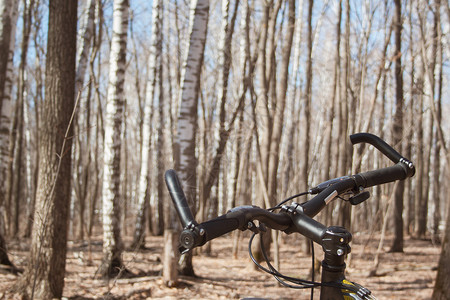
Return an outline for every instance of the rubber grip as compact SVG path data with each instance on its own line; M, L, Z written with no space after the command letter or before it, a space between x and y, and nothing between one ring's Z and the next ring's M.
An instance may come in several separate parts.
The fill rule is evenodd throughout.
M360 143L368 143L374 146L392 161L397 164L403 157L394 149L384 141L382 139L375 135L368 133L358 133L350 136L350 139L353 145Z
M239 220L234 218L227 218L227 215L223 215L219 217L202 223L201 222L201 226L205 231L205 242L209 241L235 230L239 228Z
M359 175L362 180L359 183L366 188L395 181L398 180L402 180L407 178L407 171L405 166L401 164L396 165L376 170L366 172L355 175L355 177Z
M183 228L186 228L190 224L195 222L194 218L191 211L189 207L179 179L175 171L171 169L165 172L165 179L168 190L182 224Z

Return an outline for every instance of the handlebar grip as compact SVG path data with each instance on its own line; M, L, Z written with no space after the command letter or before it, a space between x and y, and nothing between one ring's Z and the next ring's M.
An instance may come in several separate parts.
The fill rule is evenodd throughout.
M406 173L406 177L401 179L405 179L407 177L412 177L415 173L415 168L413 163L406 158L405 158L393 148L379 137L369 133L358 133L350 136L350 139L353 145L359 143L364 143L362 142L368 143L374 146L392 161L397 164L397 163L401 163L407 166L405 169ZM397 178L393 180L398 180Z
M201 223L201 228L203 228L205 233L205 242L209 241L216 238L233 231L240 227L240 221L236 218L231 218L226 215L223 215L217 218Z
M401 163L396 164L396 165L380 169L370 171L362 173L355 175L355 178L360 186L366 188L387 183L392 182L398 180L403 180L407 178L409 174L408 173L407 166Z
M350 135L350 139L353 145L360 143L368 143L374 146L392 161L397 164L403 158L401 154L400 154L388 144L380 138L379 137L369 133L355 133L357 134Z
M168 189L172 200L174 204L182 224L183 228L187 227L190 224L195 222L194 218L191 211L189 207L179 179L175 171L171 169L166 171L165 175L165 179L166 183Z

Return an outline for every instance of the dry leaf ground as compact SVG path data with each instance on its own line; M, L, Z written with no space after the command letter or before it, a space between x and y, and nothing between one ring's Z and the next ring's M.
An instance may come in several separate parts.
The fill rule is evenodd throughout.
M194 257L194 266L198 278L181 277L177 288L168 288L163 285L160 274L161 269L162 237L147 237L146 242L147 250L137 252L128 250L123 254L127 268L137 276L132 278L104 280L96 277L96 270L100 262L101 254L101 237L97 236L91 244L91 256L87 243L70 242L68 255L64 297L70 299L239 299L249 297L261 297L271 299L309 299L311 290L297 290L281 287L274 278L262 272L254 270L247 252L248 235L241 239L238 258L231 258L232 236L218 238L212 245L212 254L208 256L199 254ZM354 235L351 260L346 277L369 288L378 299L431 299L432 290L440 251L440 245L433 245L430 241L406 239L404 253L381 253L377 277L368 277L379 240L379 236L374 236L368 241L369 235ZM288 275L307 279L311 265L311 258L301 253L298 235L284 236L280 247L281 259L281 271ZM28 241L17 241L10 243L10 256L19 267L25 268ZM20 298L8 292L9 287L17 280L14 275L0 274L0 299ZM315 289L314 298L319 300L319 291ZM385 252L390 241L389 237L385 243ZM129 238L125 240L129 243Z

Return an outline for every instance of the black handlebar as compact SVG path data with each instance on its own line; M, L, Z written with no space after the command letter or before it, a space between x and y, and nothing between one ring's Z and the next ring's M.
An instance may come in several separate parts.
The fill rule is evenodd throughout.
M358 183L358 185L365 188L374 186L399 180L403 180L414 175L415 173L415 168L413 163L406 158L405 158L379 137L369 133L358 133L350 136L351 144L364 143L369 143L375 147L387 157L396 164L396 165L385 168L370 171L358 174L354 176Z
M353 145L360 143L368 143L374 146L392 161L395 163L398 163L402 157L399 153L379 137L369 133L358 133L356 134L350 135L350 141L351 141Z
M405 158L400 154L393 148L380 138L379 137L369 133L358 133L350 136L350 140L353 145L360 143L369 143L375 147L387 157L396 164L401 163L405 164L409 169L405 171L407 171L407 177L412 177L415 172L415 168L412 162Z
M235 208L220 217L198 224L195 220L189 207L180 182L178 177L175 171L171 169L166 171L165 176L165 181L171 197L176 209L184 230L182 232L180 236L181 245L180 249L182 252L204 244L209 241L237 229L245 230L249 228L249 222L256 220L263 222L271 228L281 230L287 229L292 222L287 214L276 214L255 206L243 206Z
M208 241L237 229L244 230L253 228L253 220L258 220L271 228L288 232L298 232L317 242L321 240L326 230L325 226L312 219L317 214L332 200L339 195L351 191L356 195L364 188L404 179L414 176L415 170L413 163L403 157L395 150L377 136L367 133L360 133L349 136L352 144L365 142L373 145L397 165L389 167L330 180L310 190L309 194L319 194L301 205L295 204L286 208L277 214L255 206L243 206L235 208L215 219L198 224L195 220L188 205L180 182L174 170L166 171L165 178L168 189L184 229L180 236L181 246L179 250L183 252L204 244Z
M396 165L380 169L370 171L358 174L354 176L359 186L366 188L391 182L398 180L403 180L407 178L412 176L409 169L402 163L395 164Z
M179 179L175 171L171 169L166 171L165 175L165 179L167 187L169 191L171 198L174 203L179 217L182 224L183 228L187 227L190 223L194 224L195 222L194 218L191 211L189 207Z

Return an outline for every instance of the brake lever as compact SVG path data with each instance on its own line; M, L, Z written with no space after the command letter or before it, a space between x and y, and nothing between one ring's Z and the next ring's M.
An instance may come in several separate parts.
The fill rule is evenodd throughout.
M360 204L370 198L370 194L368 191L364 191L360 193L353 196L349 198L349 202L353 205L357 205Z

